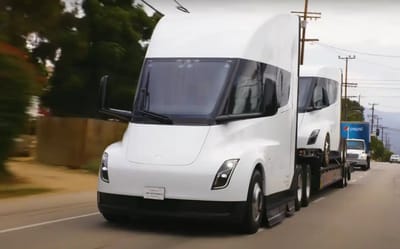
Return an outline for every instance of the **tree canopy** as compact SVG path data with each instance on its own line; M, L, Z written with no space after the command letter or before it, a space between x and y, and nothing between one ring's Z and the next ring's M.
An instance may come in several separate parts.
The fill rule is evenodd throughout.
M115 107L127 109L131 108L135 89L145 51L143 41L148 40L157 21L157 17L149 17L140 5L134 5L132 0L85 0L82 5L84 15L81 19L75 16L65 23L55 42L56 46L51 43L43 43L36 50L52 50L55 54L58 48L60 52L60 58L55 61L55 71L53 76L50 80L50 86L43 99L45 105L49 106L53 114L59 116L74 116L97 117L98 89L99 79L106 74L111 75L114 91L110 93L111 102Z

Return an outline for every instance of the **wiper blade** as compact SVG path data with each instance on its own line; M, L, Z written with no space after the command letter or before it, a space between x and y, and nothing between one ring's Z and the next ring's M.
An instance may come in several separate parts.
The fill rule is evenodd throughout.
M173 124L173 123L172 119L167 116L160 114L149 111L141 110L136 110L136 114L137 113L141 115L149 118L161 122L159 123L168 124Z

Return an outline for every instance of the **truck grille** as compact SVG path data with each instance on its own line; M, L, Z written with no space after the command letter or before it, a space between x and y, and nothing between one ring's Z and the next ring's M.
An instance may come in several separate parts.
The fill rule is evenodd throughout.
M351 154L347 154L347 158L350 159L358 159L358 154L349 153Z

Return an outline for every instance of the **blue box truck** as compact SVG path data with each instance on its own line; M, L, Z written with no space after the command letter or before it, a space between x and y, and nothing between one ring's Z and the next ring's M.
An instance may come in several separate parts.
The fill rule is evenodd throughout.
M346 122L341 122L341 136L346 139L347 149L347 161L354 167L359 167L364 170L368 170L370 167L370 126L368 122Z

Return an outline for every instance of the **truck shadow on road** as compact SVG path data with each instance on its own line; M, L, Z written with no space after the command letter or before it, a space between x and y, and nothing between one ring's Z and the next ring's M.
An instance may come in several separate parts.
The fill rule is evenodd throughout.
M240 226L214 221L195 220L176 218L160 218L137 218L118 224L109 223L105 221L99 225L106 229L119 230L130 232L149 234L154 234L178 236L189 237L219 237L217 238L226 237L236 237L242 235L240 232Z

